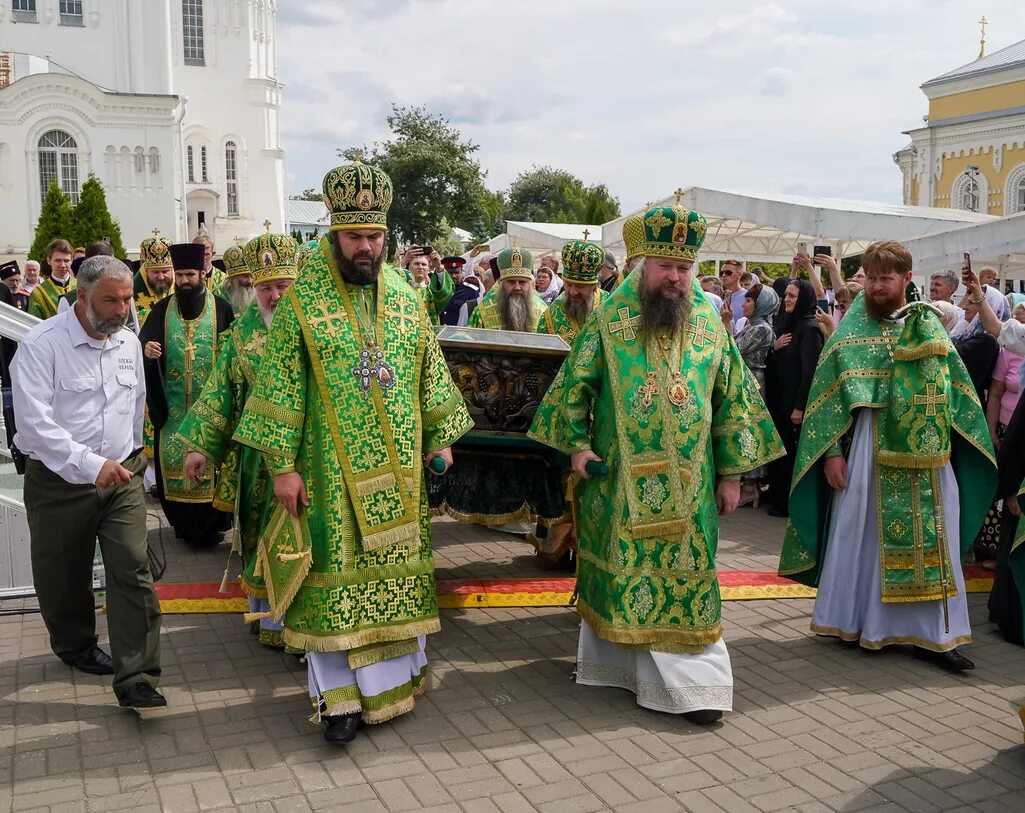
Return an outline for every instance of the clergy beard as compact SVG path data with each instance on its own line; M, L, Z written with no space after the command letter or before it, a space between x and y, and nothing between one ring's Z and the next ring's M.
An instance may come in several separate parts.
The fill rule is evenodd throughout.
M161 295L166 294L170 287L170 282L161 280L156 282L152 282L147 279L148 284L153 293Z
M866 289L864 297L865 301L865 309L868 316L878 321L885 320L905 304L903 292L899 292L891 297L881 297L870 296Z
M350 260L344 256L336 243L332 242L332 247L337 265L344 281L356 285L369 285L376 282L383 263L383 254L375 259L369 252L359 252Z
M668 333L672 336L677 335L689 319L692 302L691 290L681 288L669 281L664 282L659 288L648 288L646 280L643 276L638 290L641 314L641 330L647 337Z
M269 330L274 316L275 308L266 308L263 306L258 304L261 316L265 325Z
M582 324L590 314L593 306L593 296L587 296L582 298L572 297L567 297L565 304L565 312L570 319L578 324Z
M255 298L255 290L252 286L246 287L242 285L236 279L230 278L223 283L221 291L222 295L231 304L234 314L239 315L247 308Z
M500 286L497 297L497 301L502 327L506 330L525 332L532 332L536 325L531 324L532 308L529 292L508 292L499 282Z

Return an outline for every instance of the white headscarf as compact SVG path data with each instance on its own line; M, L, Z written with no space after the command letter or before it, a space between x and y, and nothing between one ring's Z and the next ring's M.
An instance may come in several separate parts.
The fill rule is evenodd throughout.
M547 265L543 267L549 272L551 278L549 286L544 292L539 292L539 295L544 302L550 305L557 297L564 287L561 277ZM541 270L539 267L538 272Z
M1006 298L995 287L986 286L983 293L987 303L1001 322L1005 322L1009 317L1009 310ZM984 331L984 328L977 313L967 324L964 320L954 329L958 332L950 334L952 338L966 339Z

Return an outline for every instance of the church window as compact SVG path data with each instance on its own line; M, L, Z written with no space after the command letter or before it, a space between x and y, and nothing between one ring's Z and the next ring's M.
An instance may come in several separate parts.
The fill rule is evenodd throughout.
M159 175L160 167L160 158L159 151L154 148L150 148L149 157L149 169L151 174L155 176Z
M84 25L83 18L83 5L82 0L59 0L60 25L80 26Z
M36 0L13 0L12 5L12 17L15 22L37 22L36 13L37 13L36 4Z
M197 65L201 66L205 64L203 24L203 5L202 0L182 0L184 59L186 65Z
M1025 212L1025 162L1015 167L1008 173L1004 194L1005 214L1008 215Z
M52 130L45 133L38 142L38 152L41 199L45 197L51 181L56 181L64 193L68 195L73 205L77 204L79 193L78 168L78 145L68 133L58 130Z
M970 166L954 181L951 199L952 205L956 208L964 211L977 212L981 211L982 194L979 168Z
M207 150L206 145L202 146L200 151L201 161L201 181L205 183L209 183L208 173Z
M194 151L193 146L189 145L186 150L187 164L187 180L191 183L195 182L194 165Z
M225 168L227 211L228 216L238 216L239 212L238 197L237 154L236 142L228 141L225 145Z
M1018 183L1016 193L1016 206L1015 211L1016 213L1025 212L1025 177L1023 177Z
M142 148L137 146L135 153L135 171L139 174L143 174L145 171L145 156Z

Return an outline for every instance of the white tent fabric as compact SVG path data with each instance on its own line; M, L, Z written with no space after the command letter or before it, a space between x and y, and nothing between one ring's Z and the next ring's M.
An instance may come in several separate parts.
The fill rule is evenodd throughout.
M961 269L964 252L970 252L973 267L976 271L984 265L990 265L997 268L1002 278L1025 279L1025 212L986 222L952 229L907 241L905 244L912 253L916 275L925 275L945 269Z
M681 204L703 214L710 225L700 255L702 260L731 258L765 262L791 262L798 241L832 245L836 257L859 254L873 241L881 239L906 240L963 225L987 222L998 218L989 215L951 209L919 207L837 199L776 195L769 197L689 186L682 194ZM621 230L628 215L603 225L604 247L621 257L626 254ZM650 205L671 205L675 200L674 194Z
M535 252L549 252L561 253L563 247L569 240L584 239L585 229L588 233L587 240L601 245L602 227L597 225L507 221L505 234L497 235L488 241L489 253L494 254L514 245Z

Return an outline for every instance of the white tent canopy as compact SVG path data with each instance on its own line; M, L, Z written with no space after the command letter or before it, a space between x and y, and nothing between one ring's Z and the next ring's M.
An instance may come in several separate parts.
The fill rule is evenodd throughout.
M487 242L491 253L496 253L514 245L535 252L550 252L561 253L563 246L571 240L584 239L584 231L588 232L586 240L601 244L602 227L597 225L507 221L505 234L498 235Z
M766 262L791 262L799 241L833 246L835 258L859 254L873 241L883 239L903 240L936 233L953 227L996 220L994 216L952 209L920 207L848 200L780 195L760 196L690 186L682 194L680 204L705 215L709 226L700 259L736 259ZM628 215L602 225L603 246L621 257L626 254L621 230ZM675 194L650 205L671 205L675 200Z
M977 270L985 265L997 267L1001 279L1025 279L1025 212L985 222L952 229L907 241L906 245L913 255L915 273L926 275L945 269L961 269L964 251L971 254L973 269Z

